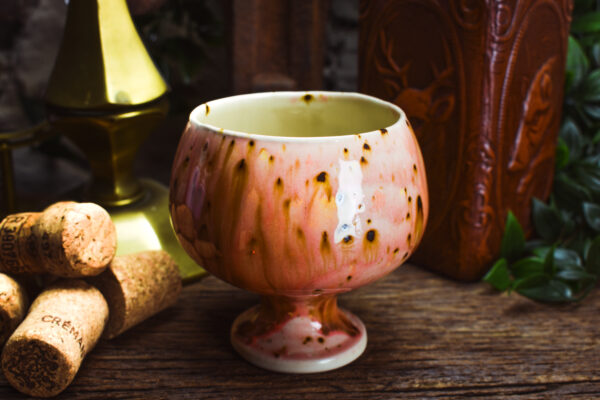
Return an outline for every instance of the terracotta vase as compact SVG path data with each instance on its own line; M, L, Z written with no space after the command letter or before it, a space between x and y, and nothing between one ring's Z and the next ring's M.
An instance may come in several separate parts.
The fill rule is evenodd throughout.
M455 278L468 281L480 278L498 256L507 212L511 209L529 232L531 197L547 199L552 185L556 139L560 122L568 31L572 6L572 0L511 1L455 0L401 0L395 1L361 0L359 61L360 60L360 91L389 100L403 108L412 122L424 155L431 192L431 216L429 228L413 261Z

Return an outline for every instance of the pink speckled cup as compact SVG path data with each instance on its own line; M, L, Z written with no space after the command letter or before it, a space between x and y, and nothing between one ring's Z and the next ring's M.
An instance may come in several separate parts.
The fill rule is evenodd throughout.
M340 367L356 359L366 347L366 329L357 317L337 307L336 295L367 284L387 274L405 261L421 240L428 216L428 194L423 160L415 137L404 113L396 106L373 97L354 93L312 92L275 92L235 96L206 103L195 109L181 138L173 166L170 189L170 212L179 241L192 258L217 277L236 286L263 295L261 304L244 312L235 320L231 332L232 345L244 358L261 367L282 372L304 373L324 371Z

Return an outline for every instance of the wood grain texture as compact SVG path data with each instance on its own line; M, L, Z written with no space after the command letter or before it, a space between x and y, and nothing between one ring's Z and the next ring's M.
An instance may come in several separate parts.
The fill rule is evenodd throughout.
M325 28L329 5L329 0L230 0L231 16L231 48L232 88L235 93L243 93L259 91L288 90L310 90L321 89L323 85L323 72L325 41Z
M185 288L177 305L145 322L113 340L101 342L87 358L73 384L61 395L60 399L261 399L282 398L291 399L460 398L473 397L514 399L581 398L600 398L600 319L599 315L600 293L595 292L580 305L552 306L538 304L515 295L499 295L484 284L467 284L450 281L408 264L380 281L340 297L340 305L349 309L361 317L368 329L369 341L366 351L356 362L336 371L310 375L286 375L268 372L252 366L235 354L229 343L229 326L236 315L256 302L257 296L231 287L211 277ZM0 378L0 399L25 398L9 386L4 378Z

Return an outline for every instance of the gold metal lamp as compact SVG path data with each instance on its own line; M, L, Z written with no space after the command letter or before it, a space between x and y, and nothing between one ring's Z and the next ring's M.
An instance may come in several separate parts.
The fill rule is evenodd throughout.
M152 131L164 118L168 112L167 86L147 52L134 26L125 0L70 0L64 34L53 72L49 81L45 99L51 126L66 135L87 155L92 171L92 179L86 193L86 198L107 208L117 228L119 254L152 249L163 249L169 252L178 264L183 278L188 281L202 277L205 273L181 248L173 232L168 212L168 189L159 183L148 179L138 180L133 173L134 160L140 146Z

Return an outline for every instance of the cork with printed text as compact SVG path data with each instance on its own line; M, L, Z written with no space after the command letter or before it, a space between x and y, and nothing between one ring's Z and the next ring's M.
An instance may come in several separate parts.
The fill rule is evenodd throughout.
M93 203L58 202L45 209L42 213L22 213L7 216L0 224L0 272L15 274L48 273L56 276L77 278L96 275L102 272L113 258L116 250L116 229L106 210Z
M81 280L61 280L52 285L40 294L31 305L29 312L24 320L10 337L3 350L1 359L2 369L7 380L14 388L28 395L40 397L50 397L59 394L72 382L84 358L99 340L108 318L108 305L98 289Z

